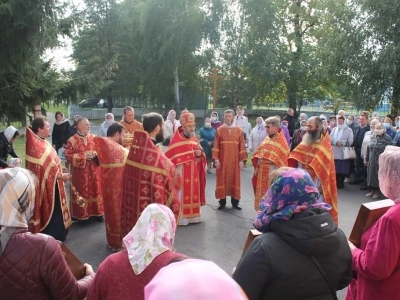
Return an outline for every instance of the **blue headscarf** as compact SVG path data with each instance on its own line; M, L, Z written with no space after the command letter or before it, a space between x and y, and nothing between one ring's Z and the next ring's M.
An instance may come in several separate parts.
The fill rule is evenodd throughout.
M332 207L326 203L316 203L320 196L320 195L309 174L305 170L292 168L280 174L276 180L272 184L264 197L263 197L259 206L258 216L253 224L256 229L263 232L269 231L270 222L274 220L282 221L283 220L289 220L295 214L310 208L320 208L329 211Z

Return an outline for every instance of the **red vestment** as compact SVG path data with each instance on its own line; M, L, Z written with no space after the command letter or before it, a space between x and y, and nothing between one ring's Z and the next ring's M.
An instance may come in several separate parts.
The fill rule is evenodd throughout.
M287 161L290 151L283 130L279 129L278 133L271 138L267 136L256 151L253 156L252 160L255 171L252 180L255 195L254 206L256 211L258 211L261 198L264 196L270 185L270 175L273 170L283 167L286 167L288 163Z
M183 181L183 185L180 193L181 214L180 225L186 225L189 223L195 223L200 221L200 209L201 205L205 205L205 191L206 177L205 173L206 161L206 156L199 143L196 136L187 139L183 134L182 126L180 126L174 135L165 153L166 157L170 159L173 164L177 167ZM199 149L202 153L199 160L195 155L195 150Z
M98 136L94 138L97 153L100 165L100 171L102 180L101 184L102 190L107 241L109 246L115 249L122 248L121 221L121 212L123 189L123 181L125 168L125 164L128 154L128 150L116 142L108 138Z
M178 222L179 218L180 206L178 193L181 187L182 181L180 176L175 166L153 142L147 132L138 130L135 134L134 140L129 152L125 167L124 183L122 203L122 237L129 233L136 223L142 211L151 203L157 203L165 205L171 209Z
M103 200L100 183L100 170L94 161L86 159L86 154L89 153L95 152L96 149L94 141L94 135L88 134L85 138L77 133L68 139L67 146L65 149L65 156L67 160L71 165L71 192L72 216L77 219L85 220L92 216L103 216Z
M71 215L69 210L64 182L56 179L58 173L62 173L62 168L60 159L52 146L48 141L41 138L37 135L28 127L26 130L26 168L34 173L39 181L36 187L34 214L29 223L29 230L34 233L38 233L46 228L52 216L55 205L55 190L57 185L59 192L62 215L65 229L71 225Z
M131 147L135 131L138 130L143 130L143 124L135 120L132 121L134 122L128 123L124 120L124 119L119 122L124 126L126 132L125 133L125 137L123 141L123 146L129 149Z
M245 148L245 144L243 132L240 127L234 126L230 127L223 125L216 130L216 134L214 142L213 155L213 160L220 160L221 168L216 170L216 186L215 197L218 199L224 199L228 196L230 196L237 200L240 200L241 196L240 171L239 162L247 160L247 154Z
M330 138L328 133L324 132L321 136L320 140L312 145L308 145L303 142L301 143L290 153L288 161L289 167L300 167L299 162L302 168L307 170L314 182L317 178L321 184L324 201L332 206L332 210L330 212L336 224L338 224L338 214L337 195L336 176L335 167Z

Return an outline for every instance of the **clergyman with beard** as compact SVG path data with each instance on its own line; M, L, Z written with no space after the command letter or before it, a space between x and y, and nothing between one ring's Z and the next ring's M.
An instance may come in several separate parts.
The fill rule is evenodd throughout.
M144 131L140 130L135 131L135 133L125 166L122 204L121 231L122 237L126 236L135 225L143 210L151 203L157 203L165 205L171 209L178 223L180 209L179 194L182 184L182 179L176 167L165 155L157 145L163 141L163 136L164 120L160 114L153 112L143 115L143 125Z
M179 119L180 125L173 136L165 154L177 168L183 180L183 187L179 194L181 205L180 219L178 225L187 225L190 223L199 223L201 220L200 207L205 204L205 192L206 178L205 174L206 162L205 152L200 145L195 133L195 117L193 113L182 113Z
M290 154L288 161L289 167L301 168L307 171L310 175L321 194L319 201L328 203L332 206L332 210L330 212L336 224L338 224L338 216L337 193L336 178L334 160L329 133L324 129L322 119L314 116L309 119L307 124L308 130L304 135L302 141Z
M128 154L128 150L122 146L126 130L122 124L118 122L114 122L108 127L107 134L107 138L99 136L94 137L97 155L99 161L101 177L101 183L103 196L104 214L106 230L106 235L108 246L114 251L122 250L121 223L121 206L122 206L124 167Z

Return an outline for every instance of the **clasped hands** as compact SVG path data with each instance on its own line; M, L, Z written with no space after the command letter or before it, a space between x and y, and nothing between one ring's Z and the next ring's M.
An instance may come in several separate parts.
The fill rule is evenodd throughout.
M92 160L97 156L96 152L87 152L85 156L86 160Z

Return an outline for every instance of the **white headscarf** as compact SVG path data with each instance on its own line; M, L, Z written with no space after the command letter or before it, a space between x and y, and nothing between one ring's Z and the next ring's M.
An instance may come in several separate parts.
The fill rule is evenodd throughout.
M172 251L176 228L176 223L175 216L169 208L160 204L153 203L147 206L142 213L134 227L124 238L123 241L127 249L129 260L135 274L137 275L143 272L157 256L164 252L169 250Z
M379 186L382 193L387 197L392 200L396 203L400 203L400 170L399 166L400 162L400 148L395 146L387 146L384 151L379 157L379 170L378 174L379 182Z
M3 253L10 238L14 231L19 228L28 228L28 223L33 214L35 193L35 182L34 178L28 170L16 167L14 168L8 168L0 171L0 255Z
M11 139L12 139L14 135L17 130L15 127L11 126L9 126L9 128L8 126L4 132L4 134L6 138L8 141L9 143Z

